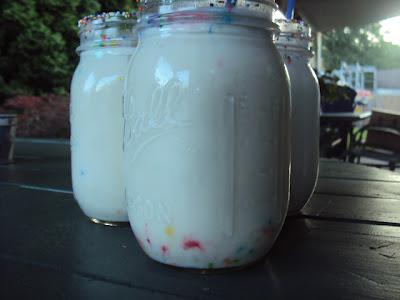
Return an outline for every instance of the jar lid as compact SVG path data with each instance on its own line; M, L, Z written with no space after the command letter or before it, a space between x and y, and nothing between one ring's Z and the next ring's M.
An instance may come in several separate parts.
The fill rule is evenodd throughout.
M310 50L312 37L311 36L311 28L307 24L302 21L281 19L274 20L280 29L280 33L276 41L276 45L281 48L290 48Z
M247 17L247 21L243 25L251 25L261 20L265 20L271 23L273 12L278 8L274 0L140 0L139 9L141 16L140 22L146 21L150 24L153 20L161 19L164 21L178 21L178 18L163 19L166 15L179 13L179 22L202 22L207 21L218 22L219 19L225 23L243 23L243 20L238 22L230 20L227 22L226 14L228 13L233 16ZM278 29L275 25L267 24L266 29ZM216 17L219 14L224 16L220 18ZM199 14L193 14L194 10ZM191 17L184 18L184 15Z
M98 47L135 47L137 44L137 35L134 29L137 22L137 16L135 12L106 12L96 15L87 16L78 21L79 33L81 43L77 50L78 52Z

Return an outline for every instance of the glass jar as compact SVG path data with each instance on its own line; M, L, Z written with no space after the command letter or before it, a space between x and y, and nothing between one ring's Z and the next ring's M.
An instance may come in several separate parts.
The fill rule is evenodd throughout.
M276 42L277 47L281 54L288 70L291 84L292 114L292 148L291 156L292 160L291 169L291 182L290 193L289 214L296 214L302 209L309 199L314 191L318 174L319 158L319 136L320 92L317 78L309 63L312 53L310 49L311 39L311 29L302 22L283 20L277 20L277 24L280 26L281 32Z
M138 25L139 47L131 61L127 77L124 101L124 175L129 219L133 230L144 251L152 258L163 263L181 267L207 269L236 267L249 264L263 257L272 246L280 230L287 212L289 179L289 130L290 98L287 72L273 41L276 25L271 22L271 14L276 5L271 1L166 1L147 1L142 18Z
M122 110L123 87L129 61L136 48L137 42L137 36L133 32L137 17L129 13L122 13L118 12L86 17L79 22L80 32L80 46L76 49L80 56L80 61L74 73L71 88L71 137L72 179L74 196L84 213L94 222L112 225L116 222L124 222L128 221L123 189L122 170L123 121Z

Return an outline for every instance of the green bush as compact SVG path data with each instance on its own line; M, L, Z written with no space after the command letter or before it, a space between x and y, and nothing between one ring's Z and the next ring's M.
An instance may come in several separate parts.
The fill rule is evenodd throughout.
M69 90L69 85L72 74L78 59L75 50L79 42L77 35L77 21L83 16L96 13L101 11L120 10L128 9L136 5L136 1L127 1L67 0L20 0L16 1L0 1L0 105L5 99L18 95L39 95L47 93L64 94Z

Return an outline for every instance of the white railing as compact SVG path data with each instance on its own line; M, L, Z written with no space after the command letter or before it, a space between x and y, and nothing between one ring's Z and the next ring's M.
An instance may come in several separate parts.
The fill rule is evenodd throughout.
M377 71L376 67L372 66L363 66L359 64L352 65L342 62L340 69L334 70L332 73L340 79L341 83L345 84L351 87L357 91L364 90L368 90L374 92L377 88Z

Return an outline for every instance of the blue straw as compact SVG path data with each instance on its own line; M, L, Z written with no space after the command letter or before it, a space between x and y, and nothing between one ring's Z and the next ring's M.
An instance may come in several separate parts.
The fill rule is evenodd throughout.
M290 20L293 18L294 14L295 2L297 1L293 0L288 0L287 6L286 17L289 21Z

